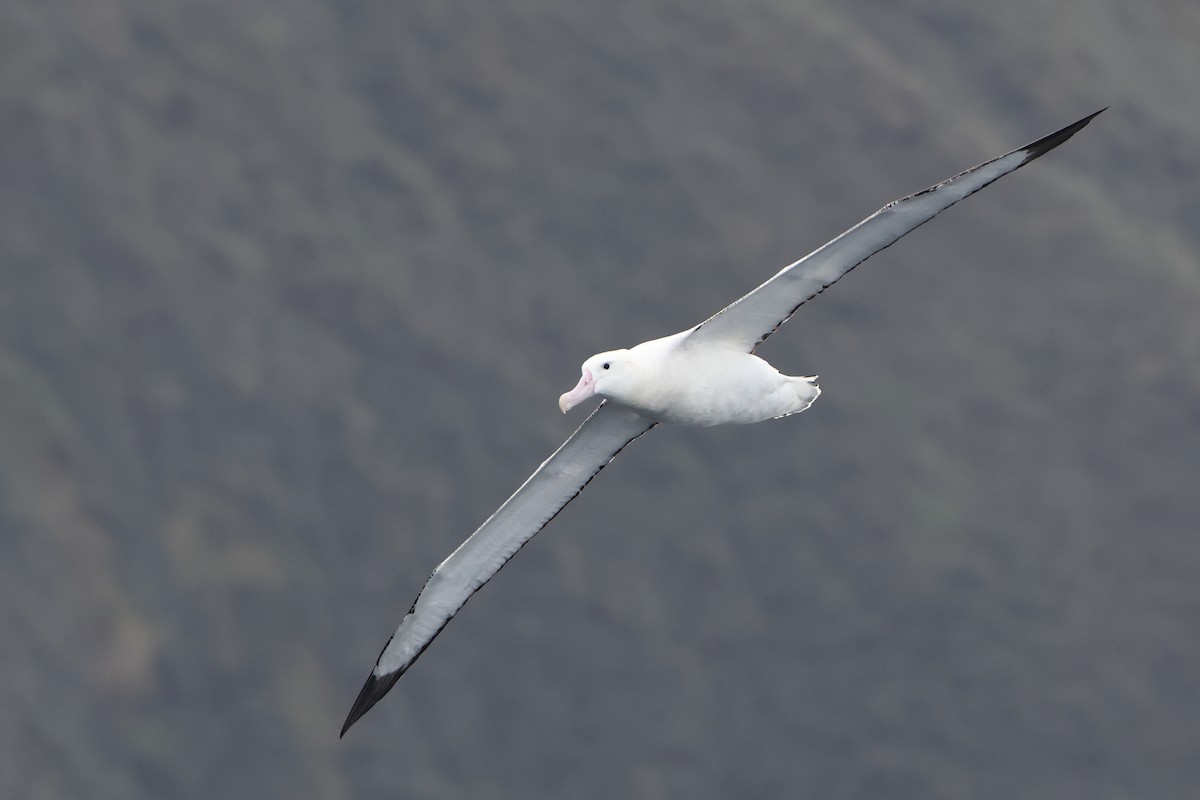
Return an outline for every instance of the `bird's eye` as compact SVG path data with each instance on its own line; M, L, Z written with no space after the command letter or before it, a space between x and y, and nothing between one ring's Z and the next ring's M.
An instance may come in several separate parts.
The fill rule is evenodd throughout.
M606 362L602 364L602 368L606 370L610 369L610 362Z

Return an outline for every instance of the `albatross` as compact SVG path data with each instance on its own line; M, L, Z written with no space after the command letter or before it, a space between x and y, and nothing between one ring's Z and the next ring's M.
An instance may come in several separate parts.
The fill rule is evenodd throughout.
M808 408L820 393L815 377L785 377L753 351L808 301L872 255L879 252L952 205L1064 143L1105 108L1047 136L889 204L699 324L680 333L589 357L582 365L578 384L558 399L563 414L592 399L602 401L583 423L473 534L436 567L383 650L347 716L341 736L393 687L473 594L487 582L629 444L662 422L705 426L752 423L796 414Z

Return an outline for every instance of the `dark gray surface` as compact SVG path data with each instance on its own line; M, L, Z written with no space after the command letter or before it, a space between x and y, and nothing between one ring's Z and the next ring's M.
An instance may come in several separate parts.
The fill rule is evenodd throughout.
M0 796L34 798L486 797L1191 798L1200 782L1200 496L1200 273L1197 266L1200 14L1193 2L1012 4L974 11L944 2L901 2L861 11L809 3L297 3L11 2L0 6L0 596ZM689 326L888 201L1107 105L1113 108L1065 146L914 233L807 306L762 352L785 373L821 375L822 398L801 417L737 430L664 429L632 447L474 600L393 692L340 743L336 731L370 663L427 575L575 426L554 407L587 355Z

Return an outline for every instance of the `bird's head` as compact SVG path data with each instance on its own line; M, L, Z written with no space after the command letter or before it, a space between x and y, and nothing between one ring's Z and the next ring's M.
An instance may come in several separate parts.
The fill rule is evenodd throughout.
M602 398L611 398L618 401L630 390L633 377L632 362L629 350L621 349L597 354L586 360L581 367L581 377L577 385L570 391L560 396L559 406L564 414L574 407L594 396Z

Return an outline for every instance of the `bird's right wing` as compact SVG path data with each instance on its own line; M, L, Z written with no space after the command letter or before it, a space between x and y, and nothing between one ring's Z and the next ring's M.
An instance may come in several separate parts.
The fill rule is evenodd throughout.
M561 447L551 455L499 509L434 570L412 607L383 650L344 723L342 735L394 685L470 597L587 485L625 446L658 424L625 408L604 401Z
M942 182L891 203L807 256L787 267L754 290L715 314L690 331L689 340L692 344L719 344L750 353L794 314L799 307L872 255L887 247L952 205L1060 145L1089 123L1099 111L1023 147L974 167Z

